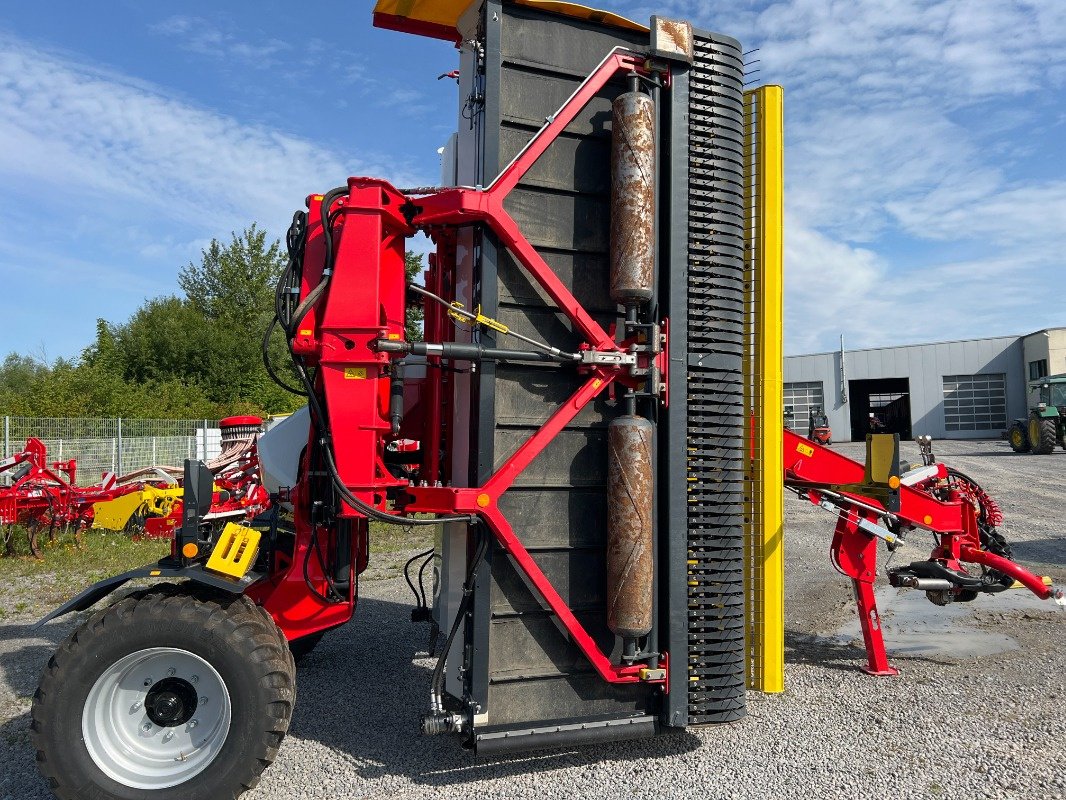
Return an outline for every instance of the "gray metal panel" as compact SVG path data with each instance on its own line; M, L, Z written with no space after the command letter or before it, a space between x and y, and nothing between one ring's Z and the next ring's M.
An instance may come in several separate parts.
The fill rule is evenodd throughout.
M497 727L604 716L628 717L647 710L656 688L638 685L612 686L590 672L591 666L562 632L503 553L494 547L491 564L477 590L484 604L474 612L474 638L485 642L489 657L473 666L487 680L479 726ZM571 603L593 637L610 651L616 639L606 628L604 561L606 514L603 489L606 478L605 426L617 409L602 398L584 409L541 453L501 500L501 509L557 590ZM608 293L610 101L623 85L618 81L580 113L563 140L554 145L505 201L505 208L563 282L606 326L618 313ZM487 180L501 169L616 44L646 43L646 37L506 3L486 3L485 32L500 48L487 47L484 170ZM485 480L581 383L573 368L500 365L481 374L481 455L480 481ZM515 330L571 350L581 341L542 291L530 281L510 255L490 245L483 250L481 288L483 309ZM515 346L504 337L497 337L499 346Z

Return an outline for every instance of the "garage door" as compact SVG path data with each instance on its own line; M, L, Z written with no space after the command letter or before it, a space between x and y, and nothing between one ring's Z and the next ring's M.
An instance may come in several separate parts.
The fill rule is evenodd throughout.
M792 407L791 423L793 428L807 431L810 407L816 406L824 409L823 386L822 381L811 381L809 382L790 382L784 384L784 404L786 408Z
M1005 374L947 375L943 377L945 427L947 431L1001 431L1007 427L1006 411Z

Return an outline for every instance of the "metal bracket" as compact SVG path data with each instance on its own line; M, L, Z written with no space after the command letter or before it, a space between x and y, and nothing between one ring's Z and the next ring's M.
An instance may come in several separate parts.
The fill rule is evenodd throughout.
M621 351L584 350L579 353L581 365L590 366L630 366L635 368L637 361L636 353L629 353Z

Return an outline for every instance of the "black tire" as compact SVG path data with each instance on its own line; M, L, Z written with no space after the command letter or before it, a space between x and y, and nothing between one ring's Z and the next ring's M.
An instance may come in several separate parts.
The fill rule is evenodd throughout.
M1008 431L1008 440L1013 451L1017 453L1028 453L1030 449L1030 443L1026 427L1020 422L1015 422Z
M1045 455L1052 453L1057 443L1056 420L1051 418L1041 418L1034 413L1029 420L1028 431L1032 454Z
M245 597L233 595L215 596L196 588L160 586L130 595L97 613L73 631L48 662L32 704L31 739L36 750L39 769L60 800L84 800L107 797L119 800L210 800L235 798L258 784L263 770L273 762L289 726L295 695L295 665L282 634L268 614ZM228 728L220 723L217 750L197 773L167 788L136 788L106 774L87 747L83 733L83 714L96 686L124 660L156 648L171 648L189 653L215 670L230 708ZM196 714L196 692L194 688L191 713Z
M288 648L294 660L298 663L304 658L312 652L324 636L324 632L319 632L293 640L288 642Z

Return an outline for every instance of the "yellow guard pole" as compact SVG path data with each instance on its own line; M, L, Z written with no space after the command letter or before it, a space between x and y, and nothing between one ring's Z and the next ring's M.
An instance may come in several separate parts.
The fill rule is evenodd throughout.
M784 687L784 566L783 533L783 89L779 86L765 86L745 93L746 126L748 242L748 330L745 366L748 371L746 406L750 416L746 439L747 473L746 555L748 687L765 692L782 692Z

